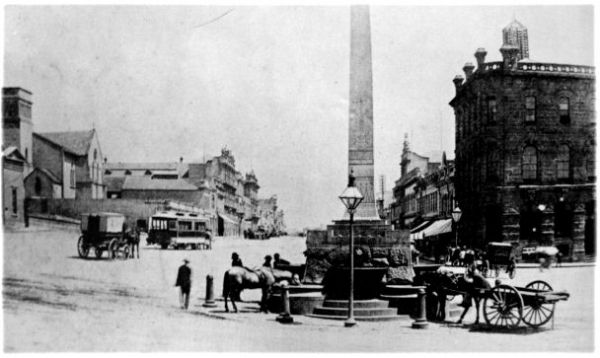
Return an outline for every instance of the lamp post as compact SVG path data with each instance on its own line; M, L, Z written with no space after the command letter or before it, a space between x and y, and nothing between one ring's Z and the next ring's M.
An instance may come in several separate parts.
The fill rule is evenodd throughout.
M355 187L353 175L351 171L348 181L348 186L339 197L347 209L349 216L349 227L350 233L349 237L350 245L350 287L348 309L348 317L344 324L347 327L351 327L357 324L354 318L354 311L353 307L354 299L354 252L353 229L353 220L356 209L363 199L363 197L359 190Z
M453 211L452 213L452 217L455 223L456 228L455 229L455 246L458 247L458 223L462 215L462 213L461 209L457 206Z

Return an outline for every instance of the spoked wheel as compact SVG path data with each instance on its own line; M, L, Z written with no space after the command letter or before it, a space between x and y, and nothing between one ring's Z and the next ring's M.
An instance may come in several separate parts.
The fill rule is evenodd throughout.
M95 248L95 257L98 259L100 259L104 251L100 248Z
M532 327L538 327L548 322L553 316L555 307L555 303L550 303L546 302L544 297L539 294L528 299L528 305L524 308L523 320L526 324ZM553 291L552 287L544 281L540 280L537 280L527 284L526 288L535 290L540 293Z
M486 322L490 325L498 327L508 327L513 328L517 327L521 320L524 305L522 297L515 288L507 285L500 285L493 288L485 299L484 304L484 315Z
M81 258L87 258L87 257L89 253L89 246L85 243L85 239L84 236L81 236L78 241L77 247L78 249L78 253Z

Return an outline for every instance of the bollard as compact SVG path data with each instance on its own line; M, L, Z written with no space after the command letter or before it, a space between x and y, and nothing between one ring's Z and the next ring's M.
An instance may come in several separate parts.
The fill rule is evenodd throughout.
M425 291L423 288L419 288L417 296L417 316L412 324L412 328L419 329L423 329L427 328L428 324L426 317L426 298Z
M276 319L278 322L286 324L292 323L294 322L293 318L290 313L289 290L288 284L284 283L282 286L282 294L283 310L280 314Z
M211 275L207 275L206 278L206 295L205 302L202 307L215 307L217 306L214 299L214 293L213 278Z

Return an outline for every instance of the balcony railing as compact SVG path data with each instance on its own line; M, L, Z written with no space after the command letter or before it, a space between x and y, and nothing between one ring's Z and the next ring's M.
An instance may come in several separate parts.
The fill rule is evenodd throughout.
M522 62L518 62L516 70L523 71L537 72L558 73L578 74L589 75L595 75L595 67L591 66L573 65L546 63ZM490 71L503 69L503 62L490 62L484 64L484 71Z

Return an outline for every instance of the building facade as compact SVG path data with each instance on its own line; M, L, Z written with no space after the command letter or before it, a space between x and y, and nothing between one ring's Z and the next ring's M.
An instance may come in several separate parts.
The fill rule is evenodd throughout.
M39 171L33 172L26 177L26 187L30 189L27 193L28 197L42 197L39 183L54 179L58 180L61 189L59 195L53 198L80 199L101 199L105 197L106 189L104 182L104 163L98 138L95 130L85 131L54 132L48 133L33 133L33 167L43 169L49 176Z
M456 94L450 103L454 110L456 119L456 192L458 204L463 212L459 228L460 242L480 248L490 241L517 242L519 246L554 245L567 257L579 259L586 254L595 254L595 196L595 76L593 67L551 63L541 63L530 60L526 29L520 28L521 38L507 34L519 27L512 22L503 32L502 62L484 62L487 52L481 48L476 51L477 68L468 62L463 68L465 77L459 75L454 80Z
M27 161L16 146L10 146L2 150L2 184L3 222L6 226L24 222L24 201L25 197L24 180L24 172Z
M396 228L411 230L411 240L423 256L436 261L441 255L445 255L447 246L455 244L455 227L452 221L452 211L456 208L454 189L454 182L455 170L454 161L448 160L444 152L440 162L431 162L429 158L418 154L411 151L407 139L405 139L401 163L401 176L396 182L394 188L394 203L390 206L391 220Z

